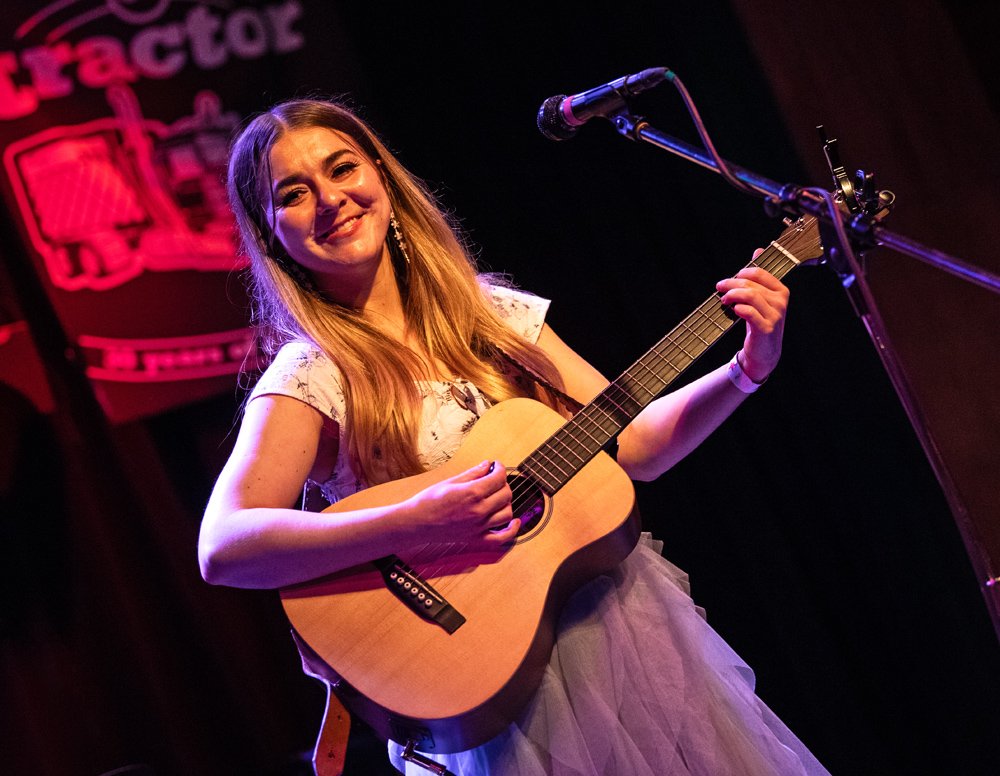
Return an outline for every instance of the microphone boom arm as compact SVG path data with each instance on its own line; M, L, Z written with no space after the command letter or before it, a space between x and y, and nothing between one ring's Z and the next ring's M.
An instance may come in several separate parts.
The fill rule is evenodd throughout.
M722 166L706 151L667 134L652 126L644 119L634 116L625 108L609 118L621 135L633 140L641 140L726 177L738 180L737 188L765 199L765 206L771 215L785 213L792 217L808 214L816 216L822 222L830 222L829 209L823 197L811 189L791 184L781 184L745 168L722 160ZM853 241L863 249L883 245L994 292L1000 294L1000 276L939 250L927 247L916 241L892 231L864 217L855 217L845 224Z

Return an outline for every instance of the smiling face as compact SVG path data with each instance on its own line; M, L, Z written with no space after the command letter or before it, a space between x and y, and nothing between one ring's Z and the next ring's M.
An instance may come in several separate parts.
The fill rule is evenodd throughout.
M273 214L266 213L265 218L273 223L274 233L292 259L313 273L320 288L336 288L340 282L352 285L366 278L373 278L382 261L389 262L385 239L390 217L390 202L378 168L345 135L324 127L309 127L287 131L270 150L270 192L262 198L265 203L273 202Z

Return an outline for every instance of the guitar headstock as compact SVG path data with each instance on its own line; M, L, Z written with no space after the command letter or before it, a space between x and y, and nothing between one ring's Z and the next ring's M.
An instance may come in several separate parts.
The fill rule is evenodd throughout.
M787 227L773 244L800 264L811 264L822 263L826 257L826 248L824 244L824 235L829 227L822 227L816 217L811 215L803 215L793 222L786 219ZM890 212L894 196L889 192L877 192L882 204L876 209L873 205L871 214L856 215L852 223L859 221L869 226L882 221ZM846 215L850 212L841 200L839 204L840 211ZM837 238L830 226L830 238L836 245Z
M799 264L811 264L822 263L825 253L816 217L810 215L806 215L789 224L779 237L772 244Z

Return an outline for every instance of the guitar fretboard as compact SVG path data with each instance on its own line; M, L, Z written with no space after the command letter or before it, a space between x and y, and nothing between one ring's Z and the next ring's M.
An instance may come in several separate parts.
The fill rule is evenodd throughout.
M649 404L729 330L739 318L720 301L719 295L713 295L682 321L520 464L518 470L530 476L548 495L553 495ZM763 268L780 280L801 262L776 240L746 266Z

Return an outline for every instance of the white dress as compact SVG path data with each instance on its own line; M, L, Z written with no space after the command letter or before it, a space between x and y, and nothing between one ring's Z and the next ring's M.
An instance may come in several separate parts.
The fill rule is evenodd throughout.
M690 599L687 575L660 555L661 544L645 533L634 551L612 572L598 577L576 592L559 616L556 643L540 686L519 719L490 742L466 752L432 757L458 776L671 776L678 773L711 776L789 776L793 774L828 774L818 761L754 693L754 673L706 622L702 610ZM342 425L348 420L337 368L314 346L303 343L285 344L251 395L280 394L301 400ZM423 420L419 441L421 462L430 469L448 459L489 403L470 382L422 382ZM533 342L538 337L549 302L516 290L491 287L491 299L511 327ZM364 488L341 448L332 478L317 485L331 503ZM423 776L430 772L401 760L399 745L389 742L389 755L394 765L408 775Z

